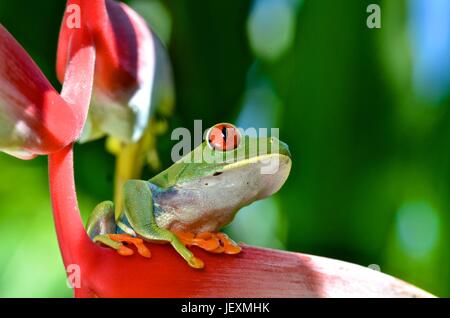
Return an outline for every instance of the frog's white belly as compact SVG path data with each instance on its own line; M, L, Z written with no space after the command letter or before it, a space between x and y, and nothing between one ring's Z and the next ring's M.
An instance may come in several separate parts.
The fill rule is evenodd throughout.
M169 189L159 189L155 186L151 185L154 194L155 220L159 227L175 230L198 233L209 231L214 232L231 222L234 216L239 209L255 201L269 196L280 189L289 174L291 162L287 156L272 156L269 160L277 160L278 169L272 174L261 173L261 168L271 163L258 161L248 164L238 165L230 169L224 170L220 175L204 177L188 182L182 183Z

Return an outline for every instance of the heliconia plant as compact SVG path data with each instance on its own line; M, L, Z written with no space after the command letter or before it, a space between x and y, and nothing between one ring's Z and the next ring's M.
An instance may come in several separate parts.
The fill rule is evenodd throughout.
M87 235L78 208L74 178L72 145L83 133L91 134L85 127L87 119L95 129L130 142L141 137L151 113L151 99L158 87L153 79L157 71L158 59L156 40L141 17L126 5L109 0L68 0L58 46L57 73L63 84L60 94L53 88L35 63L4 27L0 25L0 149L25 160L40 155L49 155L50 189L54 219L59 244L65 266L79 272L79 278L73 285L76 297L296 297L369 296L426 297L431 295L415 287L387 275L356 265L309 255L243 246L243 252L236 256L210 254L198 249L194 252L205 261L206 267L201 270L190 268L169 246L159 245L152 246L152 256L150 260L137 255L122 257L112 250L94 244ZM126 120L122 123L119 115L124 115Z
M163 104L164 111L168 113L172 107L173 91L171 83L171 71L165 51L158 39L148 27L144 19L133 10L125 4L113 1L90 1L88 5L79 0L69 0L60 32L58 47L56 68L58 79L63 83L68 62L71 36L81 27L89 29L94 40L96 53L95 74L91 104L88 119L81 137L83 141L97 138L107 134L125 142L137 142L142 136L146 128L150 117L155 111L157 107ZM78 15L81 21L77 22Z

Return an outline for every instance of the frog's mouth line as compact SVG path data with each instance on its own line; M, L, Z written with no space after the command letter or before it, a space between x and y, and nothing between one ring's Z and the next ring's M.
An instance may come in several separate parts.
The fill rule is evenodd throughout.
M278 154L270 154L254 157L230 164L215 172L208 177L214 178L218 175L222 184L231 184L233 187L240 188L239 192L252 191L256 191L251 196L258 200L269 196L278 191L286 181L290 173L292 162L290 157L286 155L277 153ZM203 184L208 187L212 184L208 181Z
M262 164L261 172L264 173L264 168L268 168L267 169L265 174L274 174L278 172L278 168L282 165L287 164L291 165L291 159L289 156L282 154L268 154L260 156L254 157L229 164L223 167L222 171L216 171L213 176L219 175L226 171L239 168L247 165L254 164ZM276 163L276 167L272 166L275 161Z

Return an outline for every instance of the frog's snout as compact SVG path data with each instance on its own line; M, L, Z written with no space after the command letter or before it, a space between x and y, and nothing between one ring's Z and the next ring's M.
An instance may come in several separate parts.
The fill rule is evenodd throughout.
M278 145L278 152L280 155L284 155L290 158L291 160L291 153L288 145L277 138L275 137L271 137L269 140L270 143L273 148L273 145Z

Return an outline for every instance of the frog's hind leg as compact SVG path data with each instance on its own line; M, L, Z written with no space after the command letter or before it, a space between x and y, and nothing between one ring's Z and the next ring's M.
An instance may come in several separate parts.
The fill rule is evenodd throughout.
M153 209L153 196L148 184L148 182L139 180L128 180L124 186L124 204L126 217L134 231L141 237L150 241L160 241L170 243L173 247L188 263L192 268L203 268L204 265L202 261L194 256L192 252L181 242L175 234L166 229L158 227L154 218Z
M175 232L175 233L185 246L190 246L194 245L199 247L209 252L215 253L236 254L241 253L241 247L227 236L226 234L220 232L216 233L210 232L204 232L196 234L188 232Z
M87 232L90 238L96 243L100 243L116 250L121 255L126 256L134 254L134 251L130 248L124 245L123 243L131 244L135 245L140 255L149 258L151 254L147 247L144 244L142 239L133 237L127 234L116 234L117 225L115 221L114 204L110 201L104 201L96 206L87 223Z
M103 201L96 206L93 211L88 220L86 228L88 234L91 239L93 239L97 236L100 235L116 233L117 225L115 221L114 210L114 205L112 201Z

